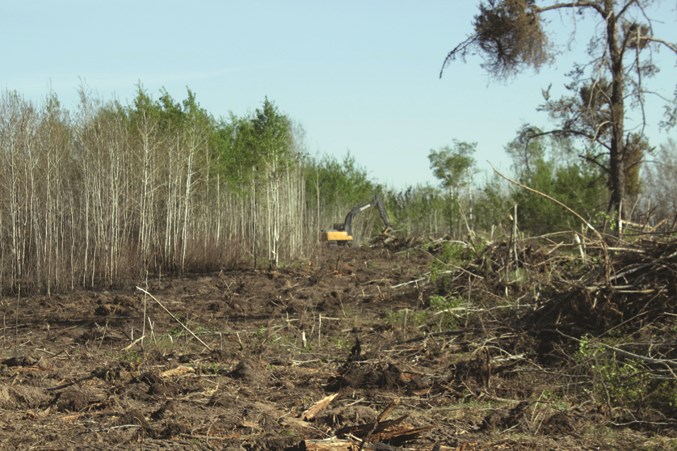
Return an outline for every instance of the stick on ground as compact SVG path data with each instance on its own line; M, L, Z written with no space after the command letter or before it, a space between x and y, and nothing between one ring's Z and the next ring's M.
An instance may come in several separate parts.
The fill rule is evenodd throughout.
M136 289L141 291L147 295L152 299L166 312L180 325L195 338L208 350L212 352L212 348L203 341L185 325L170 311L157 299L151 294L147 291L137 286Z

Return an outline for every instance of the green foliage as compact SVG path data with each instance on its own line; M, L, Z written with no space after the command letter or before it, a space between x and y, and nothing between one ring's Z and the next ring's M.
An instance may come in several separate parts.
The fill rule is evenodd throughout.
M447 302L447 300L444 296L438 295L432 295L429 299L429 303L431 307L436 309L438 310L442 310L444 309Z
M251 183L266 183L284 173L292 166L299 165L303 157L296 149L291 119L280 112L273 102L266 98L261 107L257 109L253 115L242 117L231 116L228 120L221 120L212 134L212 141L217 151L221 173L225 176L230 188L241 192L251 189Z
M606 193L606 185L600 177L598 172L579 165L558 166L554 161L545 161L541 160L536 162L534 173L525 180L526 185L534 189L554 197L580 214L584 217L592 217L596 212L605 207ZM518 206L518 221L520 228L534 234L546 233L561 230L575 229L579 225L577 219L560 207L547 199L525 191L521 190L514 192L513 199Z
M463 302L460 298L437 295L433 295L429 299L430 308L434 311L434 317L438 326L441 331L455 328L458 324L459 315L453 312L453 310L462 306Z
M493 178L475 192L473 208L474 210L474 225L477 231L482 231L489 232L495 227L502 231L509 226L511 213L514 203L511 197L511 193L506 185L501 179Z
M124 351L120 356L121 361L122 361L134 364L138 364L143 362L144 358L143 354L139 351L132 349L133 350Z
M449 265L459 266L463 263L466 249L466 245L461 242L454 242L445 241L441 245L435 252L435 259L432 265L431 280L434 284L439 273L447 269Z
M444 296L438 295L434 295L430 297L429 302L431 308L437 311L443 311L460 307L462 304L462 300L458 298L454 297L449 298Z
M358 165L354 157L349 152L340 160L334 157L326 155L319 160L306 166L306 188L310 198L315 198L318 194L324 205L331 206L336 210L344 213L346 207L367 201L374 194L375 185L369 180L366 169Z
M396 326L400 326L404 329L413 328L417 328L426 323L431 318L431 312L428 310L422 310L418 309L414 310L406 308L394 311L388 311L385 316L386 323Z
M446 198L444 213L448 222L449 231L454 237L462 234L464 215L469 208L467 204L468 198L464 203L461 194L461 189L468 187L471 182L474 171L475 163L473 156L476 150L477 143L470 143L454 140L453 146L446 146L439 150L431 150L428 156L433 173L440 181L441 186L446 190Z
M622 407L638 409L647 408L653 408L667 412L677 410L677 381L657 379L651 369L647 367L645 363L635 359L625 357L621 358L616 352L604 345L604 343L586 335L579 342L579 348L575 358L589 373L592 382L591 393L599 402L616 407Z
M470 143L454 140L453 146L446 146L438 150L430 150L428 157L431 168L435 177L439 179L442 187L451 191L455 191L467 185L470 181L475 163L473 156L476 150L477 143Z
M524 125L518 133L517 138L505 148L513 160L513 167L520 182L535 190L548 195L560 201L584 217L591 218L599 211L606 207L608 191L603 174L598 167L586 165L575 159L568 158L571 143L567 140L556 139L547 139L541 135L540 130ZM510 200L518 206L518 224L521 230L534 234L539 234L578 228L577 219L561 207L546 198L519 188L514 188Z
M431 235L436 236L446 231L446 222L443 214L446 204L444 195L439 188L428 185L419 185L397 192L389 192L387 197L397 219L399 228L407 235Z
M218 127L213 136L213 141L216 146L219 164L219 170L225 177L229 188L239 192L245 191L249 186L249 181L253 175L253 169L256 163L255 155L253 150L255 146L252 122L246 118L231 116L228 121L221 120Z
M294 150L292 128L291 120L286 116L280 113L277 107L270 101L266 98L261 108L257 109L252 120L252 128L255 145L253 149L250 149L254 154L257 163L262 163L269 168L268 172L275 176L285 169L295 155L292 154Z
M466 244L458 241L454 242L445 241L436 249L429 250L435 257L430 269L430 281L437 286L437 291L439 295L448 296L450 289L449 284L450 280L449 277L450 269L464 266L468 259L469 254L469 250Z

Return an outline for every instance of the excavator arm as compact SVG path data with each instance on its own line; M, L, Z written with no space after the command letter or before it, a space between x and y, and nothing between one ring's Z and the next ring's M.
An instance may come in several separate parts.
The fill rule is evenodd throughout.
M366 210L375 206L377 207L382 220L387 228L391 228L387 212L380 195L376 194L372 200L366 203L354 207L346 216L343 224L338 226L339 230L347 231L348 235L352 235L352 221L356 215Z

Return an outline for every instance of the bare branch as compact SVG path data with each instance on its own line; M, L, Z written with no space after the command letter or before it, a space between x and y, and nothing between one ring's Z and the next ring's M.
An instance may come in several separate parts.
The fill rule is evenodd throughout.
M190 329L174 315L171 311L167 309L167 307L150 293L142 288L137 286L136 289L142 292L147 295L153 300L167 313L184 329L200 342L207 350L211 351L213 349L208 345L201 339Z
M616 16L618 17L622 17L632 5L639 5L639 2L636 0L631 0L621 7L621 8Z
M642 36L642 39L662 45L666 47L673 52L677 54L677 44L668 41L652 36Z
M609 168L605 165L601 163L596 159L603 155L600 154L592 156L588 156L583 154L579 154L579 158L580 158L596 166L602 170L605 174L609 174Z
M534 132L526 136L527 142L532 139L545 136L552 135L572 135L584 138L592 142L594 142L608 149L608 145L602 141L598 140L598 135L590 135L589 133L579 130L567 128L561 129L555 129L543 132Z
M536 9L539 13L544 12L560 9L573 8L589 8L593 9L599 13L604 16L605 14L604 10L599 4L595 2L585 1L575 1L577 2L559 3L542 7L536 7Z
M472 45L476 42L478 38L477 34L470 36L465 40L459 44L447 54L440 70L439 77L441 79L444 71L447 67L451 61L452 61L460 54L461 57L464 57L467 52Z

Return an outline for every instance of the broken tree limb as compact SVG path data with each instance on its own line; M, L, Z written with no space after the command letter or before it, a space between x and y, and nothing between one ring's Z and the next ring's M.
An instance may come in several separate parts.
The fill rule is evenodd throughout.
M677 251L666 256L662 256L658 257L651 261L638 265L614 275L614 276L609 279L610 283L614 281L632 274L644 269L657 266L657 263L673 259L677 256Z
M146 336L144 335L142 335L142 336L133 341L131 344L124 348L124 351L128 351L134 347L135 345L144 340Z
M392 289L400 288L400 287L409 285L428 280L429 276L422 277L408 282L404 282L390 287Z
M608 349L614 352L624 356L630 358L653 364L659 364L663 365L667 367L672 367L677 368L677 360L673 359L659 359L651 357L641 355L613 346L603 343L595 343L595 345L604 348ZM580 339L566 334L560 331L558 331L559 334L567 338L580 343L581 341Z
M137 286L136 289L146 294L152 299L167 313L183 328L202 344L207 350L212 351L212 348L208 345L202 340L191 330L185 325L170 311L157 299L150 293L142 288Z
M385 421L395 408L400 402L400 398L395 398L378 416L371 429L362 439L362 443L360 445L360 451L364 446L365 444L375 432L385 429L388 426L384 426ZM403 416L397 419L396 419L394 424L397 424L404 420L408 416Z
M333 438L320 440L304 440L304 449L307 451L356 451L359 445L356 444L348 440Z

